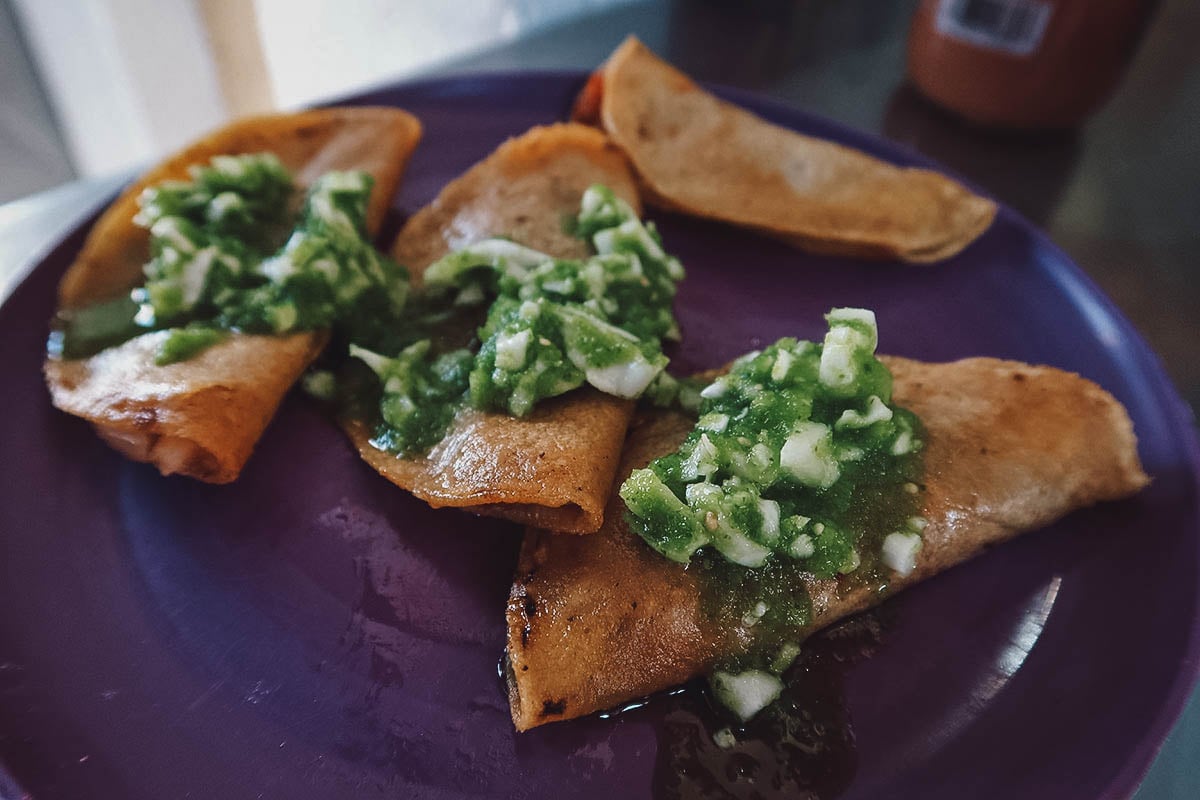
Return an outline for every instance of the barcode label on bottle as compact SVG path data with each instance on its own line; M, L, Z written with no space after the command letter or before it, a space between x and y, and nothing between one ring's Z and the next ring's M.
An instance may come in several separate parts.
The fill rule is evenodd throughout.
M940 0L936 16L936 29L944 35L987 48L1024 56L1033 52L1042 41L1053 7L1042 0Z

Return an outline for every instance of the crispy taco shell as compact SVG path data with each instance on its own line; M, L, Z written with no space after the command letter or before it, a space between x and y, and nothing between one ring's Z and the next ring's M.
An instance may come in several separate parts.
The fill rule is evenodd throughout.
M492 154L446 186L434 201L416 213L405 225L393 245L392 257L409 268L416 280L430 263L454 250L491 236L502 236L560 258L583 258L590 254L589 243L568 233L562 222L578 215L581 195L593 183L604 183L640 213L641 203L627 160L602 133L577 123L536 127L505 142Z
M507 415L469 410L461 412L442 441L423 457L404 460L370 445L371 429L359 420L347 420L343 425L364 460L386 478L436 507L455 507L559 532L590 533L599 528L631 415L632 404L586 387L540 404L528 417L518 419Z
M389 480L436 507L456 507L563 532L590 533L599 528L634 404L584 387L542 404L527 418L466 410L457 417L443 441L424 457L401 459L372 447L370 427L355 419L343 425L364 459ZM576 258L588 255L587 243L566 233L562 221L577 214L581 196L588 186L602 182L636 208L641 206L626 160L599 131L578 125L538 127L508 142L445 188L437 198L408 221L393 247L393 257L410 269L416 281L430 263L454 249L491 236L504 236L557 257Z
M581 93L574 110L579 120L596 120L630 158L648 204L749 227L813 252L923 262L939 261L958 253L987 229L996 213L996 204L938 173L922 169L897 167L850 148L776 126L699 88L690 78L657 57L632 36L617 49Z
M1076 375L1051 368L983 358L934 365L890 357L896 402L918 413L926 427L924 517L929 521L914 573L891 581L891 592L909 586L974 556L987 547L1048 524L1077 508L1133 494L1149 482L1139 463L1132 425L1124 408L1101 388ZM557 537L532 529L525 537L507 609L510 704L517 730L586 714L686 682L753 644L747 630L720 630L706 617L695 575L654 552L624 524L622 502L614 492L602 531L591 537ZM632 428L619 476L677 448L695 423L678 414L659 414L640 421ZM840 587L838 580L805 580L813 604L814 622L794 634L798 640L842 618L878 603L881 597L871 589Z
M154 366L154 354L162 333L146 334L84 360L47 360L44 371L54 406L91 422L101 437L130 458L155 464L165 474L182 474L217 484L234 481L288 389L318 354L327 336L318 330L279 337L234 334L194 358L165 367ZM95 223L82 249L59 285L60 308L75 309L118 297L143 282L142 266L149 260L148 232L133 223L141 191L166 180L186 179L188 166L208 162L214 155L274 152L302 186L331 170L359 169L374 175L375 183L368 209L368 230L376 233L422 131L418 120L402 110L383 108L334 108L244 119L211 134L164 161L126 189Z

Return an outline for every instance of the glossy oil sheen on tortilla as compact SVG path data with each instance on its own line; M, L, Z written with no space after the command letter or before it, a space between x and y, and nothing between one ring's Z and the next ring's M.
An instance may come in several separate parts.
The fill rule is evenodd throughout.
M46 361L45 374L53 402L60 409L91 422L102 439L130 458L155 464L163 474L183 474L209 482L226 483L237 477L286 392L320 351L327 336L322 330L279 336L233 334L196 357L164 367L153 363L157 347L166 332L148 333L84 359ZM142 267L149 258L149 232L133 223L141 190L165 181L187 179L189 167L223 154L274 153L302 187L330 170L364 170L375 178L367 215L368 231L376 233L422 131L418 121L398 108L337 108L244 119L215 132L165 160L125 190L97 221L59 287L60 309L75 309L118 297L143 282Z
M576 107L576 116L597 122L631 159L649 204L748 227L814 252L918 262L935 262L956 254L985 231L996 214L996 205L941 174L924 169L896 167L851 148L784 129L706 92L631 36L613 54L585 89Z
M926 428L926 474L922 514L928 521L914 573L891 580L888 594L965 561L991 545L1045 525L1078 508L1132 494L1149 482L1139 463L1131 422L1123 406L1094 383L1060 370L982 357L936 365L885 357L895 377L894 401L918 414ZM510 705L517 730L598 711L680 684L755 646L751 628L723 629L712 626L695 573L655 553L624 525L621 500L613 494L602 531L593 537L557 537L532 529L525 537L507 610ZM796 640L882 600L875 588L807 578L803 587L812 599L813 623L795 632ZM695 422L674 413L659 413L640 422L631 430L620 476L678 447Z
M348 420L343 424L364 459L387 479L436 507L456 507L567 533L591 533L599 529L634 404L586 387L540 404L527 418L463 408L441 442L420 458L400 458L371 446L372 426L361 420ZM510 141L443 189L434 202L414 215L400 232L391 255L410 270L416 284L427 265L451 251L488 237L502 236L559 258L583 258L590 254L589 244L565 231L563 221L577 214L582 193L592 184L604 183L641 213L637 192L626 160L602 133L584 126L567 124L536 128Z

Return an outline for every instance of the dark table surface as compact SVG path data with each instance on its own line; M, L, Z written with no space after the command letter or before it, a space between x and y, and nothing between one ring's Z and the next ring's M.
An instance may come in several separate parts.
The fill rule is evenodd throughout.
M1200 301L1200 139L1200 4L1179 0L1162 2L1117 92L1103 110L1076 132L1047 134L1000 134L968 126L926 102L904 82L904 57L908 23L916 2L764 0L679 0L667 3L635 3L527 36L484 53L438 66L430 74L504 70L591 69L628 33L634 32L649 46L698 79L744 88L895 140L939 160L1033 220L1091 276L1144 335L1193 409L1200 408L1200 358L1196 358ZM34 257L118 187L127 176L78 182L0 207L0 297L4 296ZM1192 756L1200 750L1200 696L1194 696L1135 797L1142 799L1200 797L1200 766Z

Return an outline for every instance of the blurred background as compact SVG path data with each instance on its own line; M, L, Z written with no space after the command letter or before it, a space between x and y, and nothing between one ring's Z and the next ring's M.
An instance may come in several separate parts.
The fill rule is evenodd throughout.
M448 3L413 0L0 0L4 114L0 156L0 203L77 176L102 175L131 167L177 147L231 117L273 109L293 109L369 85L412 76L455 58L591 12L628 3L621 0L457 0Z

